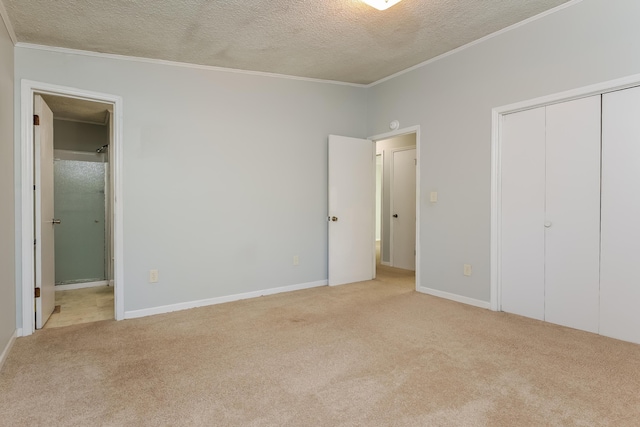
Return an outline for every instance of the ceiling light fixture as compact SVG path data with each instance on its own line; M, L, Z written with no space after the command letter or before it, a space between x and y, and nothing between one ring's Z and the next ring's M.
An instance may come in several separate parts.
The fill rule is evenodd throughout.
M379 10L385 10L396 4L400 2L402 0L361 0L365 3Z

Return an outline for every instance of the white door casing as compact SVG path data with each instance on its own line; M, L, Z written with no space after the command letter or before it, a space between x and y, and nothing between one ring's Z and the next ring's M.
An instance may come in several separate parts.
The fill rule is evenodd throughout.
M40 95L34 95L34 113L38 118L38 123L34 123L34 164L35 206L35 288L39 288L40 296L35 299L36 321L36 328L41 329L49 318L55 307L55 266L54 223L54 197L53 114L51 110Z
M115 317L117 321L125 317L124 300L123 239L123 193L122 170L123 117L122 100L121 96L88 91L24 79L21 83L20 112L20 138L21 142L20 153L21 173L20 195L21 219L17 227L20 233L21 281L21 326L18 330L21 337L33 334L36 325L34 312L35 304L34 293L36 264L34 247L35 231L35 202L33 187L35 183L34 140L33 112L35 94L48 94L113 104L113 140L110 146L112 181L111 197L113 206L114 281Z
M370 280L375 276L375 154L374 143L370 140L330 135L328 145L328 221L328 285L335 285Z
M410 270L415 270L416 221L416 148L392 150L391 175L391 211L392 217L390 221L391 227L391 252L390 260L393 267Z

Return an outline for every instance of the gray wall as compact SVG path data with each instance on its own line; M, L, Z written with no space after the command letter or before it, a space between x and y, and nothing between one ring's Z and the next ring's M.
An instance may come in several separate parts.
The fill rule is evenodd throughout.
M92 152L104 145L109 143L108 127L105 125L101 125L64 120L54 120L54 149L77 151L87 151Z
M372 87L368 93L368 135L386 132L389 121L396 119L405 126L420 125L421 129L421 253L421 286L485 301L490 300L490 178L491 110L495 107L618 78L640 72L640 24L640 2L636 0L585 0L562 10ZM428 202L429 192L438 190L440 202L432 205ZM473 276L463 277L463 263L473 264Z
M14 220L14 143L14 47L2 20L0 18L0 355L4 350L16 329L15 293Z
M16 47L16 82L27 79L123 96L123 146L125 311L129 311L327 279L327 135L332 134L366 137L366 88L124 60L67 54ZM149 269L159 269L159 284L148 284ZM293 255L299 255L300 265L292 266Z

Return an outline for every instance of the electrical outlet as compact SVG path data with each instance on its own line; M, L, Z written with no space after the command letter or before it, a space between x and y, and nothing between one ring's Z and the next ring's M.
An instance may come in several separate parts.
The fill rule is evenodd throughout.
M430 191L430 202L432 203L436 203L438 200L438 193L436 191L432 191L431 193Z
M472 266L469 264L464 264L463 268L463 272L464 276L471 276L472 272Z
M296 255L294 256L293 257L293 265L295 266L299 265L299 257L300 256Z
M157 269L153 269L149 271L149 283L157 283L159 279L158 271Z

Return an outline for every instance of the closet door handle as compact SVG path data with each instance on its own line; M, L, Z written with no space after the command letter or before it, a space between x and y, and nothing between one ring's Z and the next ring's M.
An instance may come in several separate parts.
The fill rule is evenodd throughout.
M548 221L544 221L546 222L544 224L545 228L550 228L552 226L552 222Z

